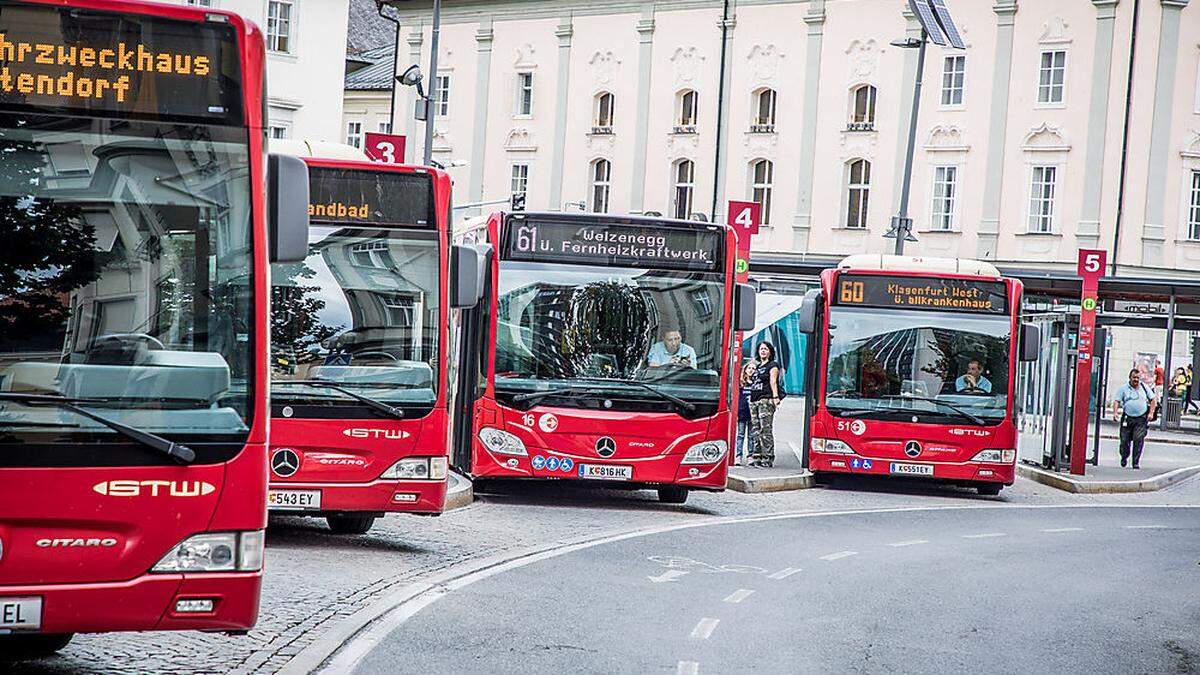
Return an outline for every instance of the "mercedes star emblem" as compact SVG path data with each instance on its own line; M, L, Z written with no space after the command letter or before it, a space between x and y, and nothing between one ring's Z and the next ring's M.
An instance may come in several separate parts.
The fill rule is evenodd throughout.
M605 436L600 438L596 443L596 451L599 456L605 458L610 458L616 453L616 442L610 437Z
M905 444L904 449L905 454L910 458L914 458L918 457L922 449L920 443L916 441L910 441Z
M293 475L299 470L300 459L298 455L294 450L287 448L283 448L274 453L271 460L271 469L277 475L285 478Z

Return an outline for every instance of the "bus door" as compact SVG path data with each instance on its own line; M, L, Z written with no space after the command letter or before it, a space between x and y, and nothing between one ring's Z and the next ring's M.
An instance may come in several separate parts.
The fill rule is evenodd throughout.
M452 410L452 427L454 429L450 451L450 464L461 473L469 474L471 469L475 406L484 391L489 373L488 347L489 323L493 290L491 270L493 252L489 245L483 249L483 269L489 271L483 275L482 296L474 306L462 309L460 315L459 351L457 364L458 374L454 386L454 402Z

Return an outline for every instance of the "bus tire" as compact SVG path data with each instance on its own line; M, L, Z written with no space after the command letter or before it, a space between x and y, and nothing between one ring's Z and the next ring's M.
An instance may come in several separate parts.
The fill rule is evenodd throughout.
M976 486L977 491L979 495L994 496L999 495L1004 486L999 483L983 483Z
M0 636L0 661L7 660L21 660L48 657L66 647L73 637L73 633L55 634L9 635Z
M330 528L334 533L341 534L364 534L369 531L375 520L375 516L338 515L340 516L327 516L326 519Z
M678 486L665 486L657 489L658 495L660 502L670 504L682 504L686 502L688 497L689 492L686 488Z

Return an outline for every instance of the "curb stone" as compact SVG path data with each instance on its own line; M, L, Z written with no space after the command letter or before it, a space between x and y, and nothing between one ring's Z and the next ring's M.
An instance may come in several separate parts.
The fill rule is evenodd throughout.
M1026 478L1057 489L1073 493L1090 494L1101 494L1147 492L1158 491L1200 474L1200 465L1180 468L1145 479L1120 481L1082 481L1059 473L1027 465L1017 464L1017 474Z
M734 491L745 493L758 493L788 491L812 488L815 484L814 476L810 471L804 470L800 472L782 475L768 475L758 476L732 471L728 475L727 488Z
M474 499L473 486L472 481L451 470L449 473L449 483L445 499L444 510L447 511L463 508L473 503Z

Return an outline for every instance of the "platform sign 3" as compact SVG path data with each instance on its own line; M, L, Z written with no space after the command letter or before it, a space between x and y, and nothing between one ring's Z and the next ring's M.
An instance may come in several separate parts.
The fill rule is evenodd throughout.
M389 164L404 164L406 145L406 137L402 135L396 135L373 132L366 132L364 139L364 152L374 161Z

